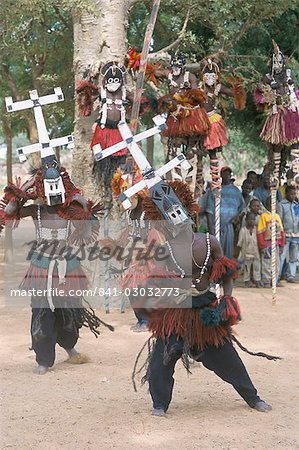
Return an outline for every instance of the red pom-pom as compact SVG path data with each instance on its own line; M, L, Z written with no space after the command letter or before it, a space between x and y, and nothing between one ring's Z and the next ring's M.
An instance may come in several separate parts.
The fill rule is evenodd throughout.
M220 300L220 306L223 307L223 308L220 315L221 319L221 322L228 322L231 327L241 320L241 314L239 305L237 299L231 296L228 296L224 295Z

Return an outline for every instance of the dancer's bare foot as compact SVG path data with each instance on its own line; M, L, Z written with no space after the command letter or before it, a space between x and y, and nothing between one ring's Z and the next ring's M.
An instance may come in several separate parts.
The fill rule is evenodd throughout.
M43 375L47 373L48 369L48 367L42 365L38 365L33 371L33 373L40 375Z
M260 412L268 412L272 410L272 406L266 403L265 401L261 400L255 404L253 408Z
M66 351L68 354L68 355L70 358L79 354L75 348L73 346L73 348L69 350L67 348Z
M69 359L66 361L73 364L84 364L90 361L87 355L77 352L78 351L74 348L73 348L69 350L66 350L69 356Z
M153 408L152 413L150 413L154 416L159 417L165 417L166 415L165 411L163 409L159 408Z

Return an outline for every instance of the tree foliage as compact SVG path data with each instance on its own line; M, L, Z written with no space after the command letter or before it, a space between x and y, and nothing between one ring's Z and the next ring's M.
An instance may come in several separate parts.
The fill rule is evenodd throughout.
M28 91L34 88L38 90L41 96L51 92L55 86L61 86L67 100L62 106L56 104L54 108L44 108L49 128L53 136L58 134L71 132L73 119L73 87L72 64L72 20L71 15L58 7L58 2L34 1L15 1L3 0L1 6L0 39L0 59L1 99L4 103L4 96L11 95L15 101L28 98ZM32 120L32 111L25 111L21 114L12 114L13 129L15 134L26 130L30 138L30 127Z

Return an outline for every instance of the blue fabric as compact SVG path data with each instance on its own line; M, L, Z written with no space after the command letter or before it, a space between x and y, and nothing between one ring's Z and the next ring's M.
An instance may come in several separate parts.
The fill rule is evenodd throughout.
M299 248L299 238L297 237L286 237L286 243L284 247L283 252L280 258L280 272L279 276L281 277L285 261L287 257L288 254L289 256L288 269L287 278L290 279L295 279L296 277L297 262L298 258Z
M36 252L35 251L32 255L31 260L31 264L43 269L48 269L50 264L51 258L44 255L42 255ZM67 259L67 272L69 272L80 266L80 262L78 258L74 257L70 259Z
M290 202L286 199L283 199L279 206L279 214L281 218L284 229L286 236L294 234L299 236L299 204L296 202Z
M220 216L220 225L222 228L233 221L233 220L242 210L246 206L241 192L237 187L232 184L222 186L221 191ZM215 208L215 204L214 195L210 192L207 201L207 207L206 212L210 214L214 215Z
M237 187L232 184L227 185L223 185L221 189L220 216L220 235L222 249L225 256L229 258L233 258L234 235L233 220L238 216L245 206L245 203L241 191ZM215 204L214 194L209 193L206 212L212 215L214 220Z
M263 204L265 206L266 206L266 202L268 198L271 194L270 190L265 189L263 186L260 186L256 188L253 193L253 196L260 200ZM277 201L281 203L282 197L281 193L278 189L277 192Z

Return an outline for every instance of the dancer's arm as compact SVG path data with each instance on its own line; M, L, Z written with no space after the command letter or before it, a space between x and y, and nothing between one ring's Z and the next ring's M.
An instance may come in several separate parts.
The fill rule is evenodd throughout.
M211 235L210 237L211 245L211 255L214 267L217 264L223 264L223 268L225 266L226 260L231 262L232 264L235 262L224 257L224 255L220 244L216 238L216 237ZM231 270L228 266L226 269L226 273L223 273L225 274L221 276L221 282L223 286L224 295L230 296L232 295L233 287L233 280L232 282L233 277L232 268Z

